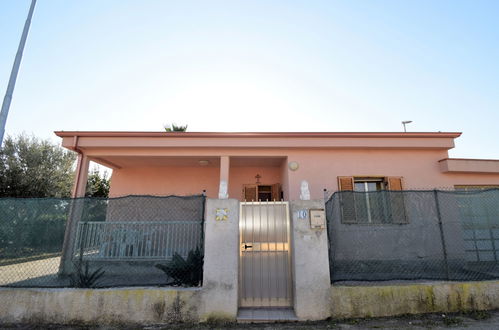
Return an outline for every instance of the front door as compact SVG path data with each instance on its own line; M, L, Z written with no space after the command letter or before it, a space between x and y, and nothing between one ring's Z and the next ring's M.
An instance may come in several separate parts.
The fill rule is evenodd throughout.
M240 277L239 294L240 307L292 307L292 282L291 265L289 208L288 202L242 202L240 206L240 254L239 271Z

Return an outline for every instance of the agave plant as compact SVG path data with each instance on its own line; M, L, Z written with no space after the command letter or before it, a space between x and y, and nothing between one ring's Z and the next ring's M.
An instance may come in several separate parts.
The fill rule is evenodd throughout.
M75 262L76 272L70 276L70 283L71 287L80 288L91 288L95 286L100 278L104 275L105 271L103 271L101 267L91 272L88 262Z
M202 280L202 275L203 255L200 249L196 248L197 249L189 251L187 259L184 259L179 253L174 253L171 260L165 264L156 264L155 267L163 271L171 281L167 285L197 286L201 284Z

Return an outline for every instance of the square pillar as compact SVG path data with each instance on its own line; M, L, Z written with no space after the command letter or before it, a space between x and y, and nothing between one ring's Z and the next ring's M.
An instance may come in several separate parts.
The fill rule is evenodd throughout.
M328 318L330 314L331 285L330 278L327 229L321 229L319 230L310 228L310 220L309 216L304 219L299 217L300 211L305 210L309 213L311 209L324 209L324 200L300 200L290 202L291 220L293 243L293 247L292 251L293 257L294 289L294 309L297 317L301 320L320 320Z
M89 164L89 160L87 156L83 154L78 154L77 165L75 176L75 179L72 192L72 198L85 197L86 188L88 177Z
M236 320L238 308L239 262L239 201L235 199L207 199L205 209L205 230L203 280L201 307L199 311L201 321L205 321L211 317ZM217 221L216 218L217 209L225 209L227 212L227 219Z
M88 178L89 160L87 156L83 154L78 154L76 173L72 193L72 199L68 215L68 218L65 230L61 259L59 270L59 274L69 274L73 269L72 260L74 252L74 247L76 236L77 227L83 213L84 205L84 200Z
M220 159L220 179L219 194L219 198L222 199L226 199L229 197L228 194L229 176L230 162L230 157L228 156L221 156Z

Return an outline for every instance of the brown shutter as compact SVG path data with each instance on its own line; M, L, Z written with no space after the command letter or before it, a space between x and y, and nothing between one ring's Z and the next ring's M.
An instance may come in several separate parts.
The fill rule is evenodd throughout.
M402 187L402 177L387 177L386 179L388 187L387 186L388 190L396 190L398 191L403 190Z
M281 199L281 188L279 183L275 184L273 184L271 190L272 196L272 200L276 201L280 201Z
M339 197L342 218L341 219L341 223L356 223L355 197L353 192L354 188L354 177L349 177L339 176L338 179L338 189L340 190Z
M339 176L338 179L338 190L343 191L353 191L354 189L354 181L353 177Z
M257 186L255 185L246 185L244 188L244 194L243 196L245 201L257 201Z
M405 200L404 196L405 192L402 191L402 177L386 177L387 189L395 192L388 192L389 196L388 200L389 202L389 210L392 223L399 224L404 224L408 223L408 218L406 214L405 205Z

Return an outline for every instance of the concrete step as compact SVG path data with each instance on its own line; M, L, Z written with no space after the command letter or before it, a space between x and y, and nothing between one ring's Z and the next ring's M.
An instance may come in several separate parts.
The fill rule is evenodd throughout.
M238 312L237 318L237 322L242 323L279 322L299 321L295 314L293 308L240 308Z

